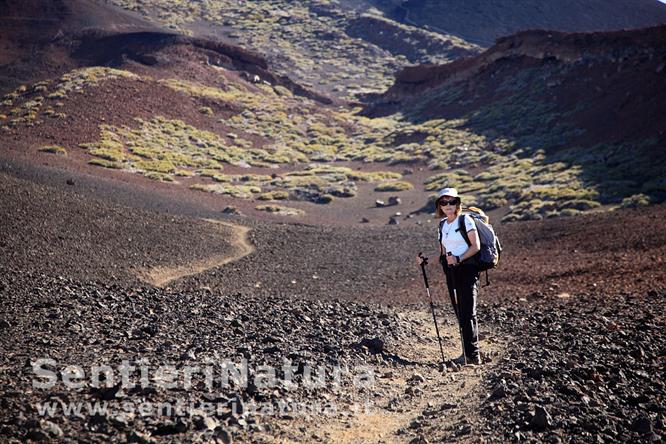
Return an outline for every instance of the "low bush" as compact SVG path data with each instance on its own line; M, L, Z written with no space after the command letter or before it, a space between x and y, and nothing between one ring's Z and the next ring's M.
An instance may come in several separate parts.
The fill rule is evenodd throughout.
M623 199L620 206L623 208L636 208L646 206L651 203L650 197L644 194L637 194Z
M380 184L376 186L374 190L377 192L394 192L405 191L413 189L413 185L411 183L403 181L395 181L391 182L385 182Z
M50 145L48 146L44 146L40 148L39 149L40 152L44 152L49 153L60 155L67 155L67 153L66 149L60 146L54 145Z
M150 171L145 173L144 172L144 176L152 180L169 182L173 182L173 178L170 174L166 174L159 172L154 171Z
M103 167L113 169L122 169L122 165L118 162L108 160L99 158L95 158L88 161L89 164Z
M303 210L287 207L275 205L259 205L254 208L259 211L264 211L280 215L289 216L297 216L305 214Z

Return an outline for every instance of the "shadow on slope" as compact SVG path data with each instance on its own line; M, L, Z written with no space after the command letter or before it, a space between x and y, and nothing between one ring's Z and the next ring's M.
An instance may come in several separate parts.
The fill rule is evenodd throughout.
M293 92L326 103L332 102L329 98L312 92L284 76L278 76L269 71L267 62L260 55L236 46L208 39L194 38L172 33L145 21L136 14L111 6L98 4L89 0L60 0L47 3L31 0L26 1L0 0L0 24L3 28L0 43L4 48L0 57L0 92L6 92L20 85L56 77L75 68L89 66L111 66L118 67L130 60L149 66L170 63L169 57L159 52L169 47L183 45L189 46L210 64L248 73L247 79L255 75L272 84L282 85Z
M420 66L408 68L399 73L394 85L365 110L366 116L384 116L400 112L406 120L418 125L442 119L485 140L484 151L501 155L516 155L516 160L542 157L544 166L561 165L580 169L579 177L591 191L585 196L561 196L544 193L543 200L570 198L598 200L601 204L618 202L626 197L641 193L661 202L666 196L666 154L664 150L666 121L664 80L666 61L666 25L644 30L587 34L565 34L553 32L531 31L498 40L497 44L481 55L438 66ZM514 203L524 200L525 189L516 189L507 198ZM483 162L470 165L448 165L475 168L487 166Z
M462 0L411 0L400 2L385 0L370 1L395 20L432 31L454 35L467 41L487 47L492 45L495 39L528 29L544 29L571 32L583 32L640 28L666 23L666 6L652 0L639 0L628 2L621 0L571 0L555 2L546 2L535 0L516 2L512 1Z

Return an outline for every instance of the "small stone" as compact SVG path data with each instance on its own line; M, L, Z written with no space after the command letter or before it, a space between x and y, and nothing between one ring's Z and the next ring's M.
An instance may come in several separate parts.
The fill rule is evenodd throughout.
M542 430L552 425L552 419L550 415L547 410L543 407L537 406L534 414L531 420L530 425L536 429Z
M3 319L0 319L0 330L8 329L11 328L11 324L7 321Z
M412 376L409 381L415 384L418 383L424 383L426 379L425 378L425 377L420 374L415 372Z
M410 424L410 426L409 427L413 429L417 429L421 426L421 422L418 420L413 420Z
M124 429L128 427L128 419L125 415L121 414L119 414L110 418L110 423L111 421L112 425L119 429Z
M188 430L188 425L181 420L179 420L175 423L167 423L157 426L155 430L153 431L153 435L161 436L177 434L185 432Z
M121 382L111 387L101 387L94 392L95 396L102 400L108 401L116 398L121 387Z
M388 198L388 204L389 206L393 206L401 204L401 200L400 198L395 196L392 196Z
M498 384L494 389L489 398L491 400L495 400L500 399L506 396L506 385L502 384Z
M229 406L231 410L232 415L237 416L242 416L245 411L245 405L243 400L240 396L236 395L234 397L229 400Z
M199 417L195 418L194 423L195 427L199 430L213 430L220 425L217 420L211 417L207 416L202 416L204 417Z
M67 179L66 182L66 184L71 186L75 185L75 183L73 179Z
M649 418L643 416L634 420L631 426L632 430L641 434L647 434L653 432L653 427L651 422Z
M35 430L31 430L26 434L26 438L30 440L37 441L45 441L49 440L49 436L44 432L40 430L36 429Z
M239 210L235 207L231 206L226 206L222 211L223 214L239 215L241 214Z
M41 424L41 430L51 437L60 438L64 436L62 429L56 424L50 421L42 421Z
M638 348L630 352L630 356L637 360L641 360L645 357L645 353L643 349L640 347L638 347Z
M363 338L359 344L362 347L366 347L370 352L375 353L379 353L383 352L384 348L384 342L379 338Z
M275 346L268 347L263 350L264 353L267 354L275 354L280 353L281 349L278 346L274 345Z
M150 436L149 434L136 431L132 431L128 436L127 438L128 442L132 443L149 444L155 442Z
M217 428L215 431L214 436L225 444L231 444L233 443L233 439L231 434L226 430L222 428Z

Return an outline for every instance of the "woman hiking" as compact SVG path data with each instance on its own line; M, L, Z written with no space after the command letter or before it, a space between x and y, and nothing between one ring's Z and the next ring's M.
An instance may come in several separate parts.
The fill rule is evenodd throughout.
M480 249L480 242L475 223L469 215L461 215L462 211L460 196L455 188L444 188L438 194L436 202L436 215L440 220L439 226L440 250L440 261L444 269L449 295L459 321L464 351L461 356L452 361L457 364L477 364L481 363L478 342L478 329L476 308L479 279L479 272L473 258ZM466 231L471 245L469 246L460 231L461 227Z

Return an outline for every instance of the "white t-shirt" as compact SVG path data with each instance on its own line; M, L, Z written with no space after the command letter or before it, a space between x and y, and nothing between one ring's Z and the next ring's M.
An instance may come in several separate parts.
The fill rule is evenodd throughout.
M446 252L456 256L462 256L469 247L459 230L459 222L457 217L450 225L446 219L442 225L441 236L441 242ZM464 214L464 223L466 231L469 232L476 229L475 223L470 216Z

